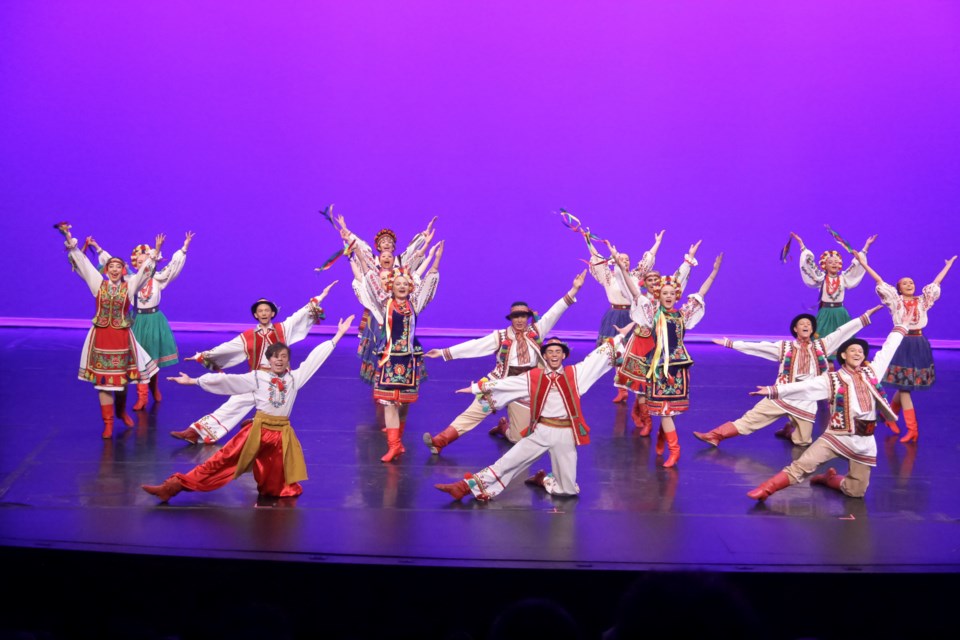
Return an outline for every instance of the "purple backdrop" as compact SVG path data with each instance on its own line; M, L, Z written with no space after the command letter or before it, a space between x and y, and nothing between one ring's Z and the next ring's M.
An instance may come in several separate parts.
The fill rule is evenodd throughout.
M671 270L691 240L705 239L692 286L699 287L716 252L726 251L724 269L710 294L702 334L784 334L789 317L812 306L817 294L798 278L796 246L787 266L776 259L790 229L799 232L815 252L834 246L822 225L827 222L859 246L870 232L881 234L871 253L872 264L890 280L909 274L925 285L958 248L954 235L960 194L960 4L944 2L551 3L476 2L224 3L23 2L0 5L0 153L4 288L0 317L85 318L92 314L90 295L68 267L51 223L64 218L120 256L163 230L173 251L187 229L198 232L184 274L167 292L163 307L172 321L245 322L250 301L268 295L290 312L335 276L342 282L326 306L334 317L356 309L345 262L320 278L312 272L339 246L335 233L315 212L330 201L367 240L382 226L395 227L403 242L435 215L447 247L439 295L420 321L424 327L488 328L501 325L509 301L523 297L543 311L567 288L586 255L583 243L551 213L563 206L637 258L656 230L668 229L658 265ZM590 281L561 327L592 332L605 306L601 289ZM960 340L954 273L928 334ZM876 300L868 280L848 298L855 313Z

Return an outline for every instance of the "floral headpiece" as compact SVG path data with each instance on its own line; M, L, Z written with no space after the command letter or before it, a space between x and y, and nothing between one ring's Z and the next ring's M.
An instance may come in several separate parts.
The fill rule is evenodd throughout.
M828 250L823 252L820 256L819 261L819 265L821 269L825 269L826 261L829 257L834 257L842 260L841 254L836 250Z
M134 260L138 255L148 253L153 250L149 245L145 244L139 244L132 249L131 256L131 260Z
M127 265L121 258L117 257L112 257L101 265L98 270L101 274L105 274L108 266L114 262L118 262L122 268L121 273L121 277L128 275L128 270Z
M393 242L395 248L397 241L397 237L394 231L387 228L382 229L375 235L374 246L380 252L380 241L385 238L390 238Z
M389 275L387 277L387 290L392 291L394 282L397 277L405 277L410 283L412 288L414 284L414 279L408 268L400 266L402 267L396 267L391 270L385 270L381 271L381 275L384 271L388 271Z
M665 286L669 285L675 288L677 296L681 296L683 290L681 285L678 279L672 276L666 276L661 278L661 282L660 283L661 289Z

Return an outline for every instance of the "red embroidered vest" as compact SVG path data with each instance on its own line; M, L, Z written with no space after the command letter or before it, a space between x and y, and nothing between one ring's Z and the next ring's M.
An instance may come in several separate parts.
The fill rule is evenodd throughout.
M274 324L269 332L263 334L256 329L258 328L249 329L241 334L244 348L244 352L247 358L249 368L251 371L259 369L266 349L268 346L277 342L285 342L285 332L282 324Z
M589 444L590 440L589 435L590 429L584 418L577 389L574 364L564 367L562 374L556 378L557 387L563 400L564 406L572 424L576 445ZM531 422L528 431L532 432L542 413L551 384L547 372L540 368L529 371L531 410Z
M129 305L127 296L128 288L126 282L121 282L114 293L110 293L110 282L104 279L97 296L97 311L92 323L97 327L128 328L131 324L127 312Z

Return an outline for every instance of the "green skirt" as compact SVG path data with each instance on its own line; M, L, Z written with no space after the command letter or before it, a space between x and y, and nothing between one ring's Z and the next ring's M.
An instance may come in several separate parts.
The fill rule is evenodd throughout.
M178 349L168 322L162 310L155 313L149 314L138 313L135 317L132 329L136 340L157 364L160 368L175 365L178 361Z
M839 307L829 308L825 307L819 309L817 316L817 333L821 339L825 337L837 329L844 324L850 321L851 317L845 307Z

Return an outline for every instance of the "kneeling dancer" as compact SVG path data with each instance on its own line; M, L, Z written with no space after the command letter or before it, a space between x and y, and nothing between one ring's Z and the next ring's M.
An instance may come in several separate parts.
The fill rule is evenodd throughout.
M540 486L550 494L574 496L580 493L576 482L577 446L589 443L589 428L582 413L580 398L605 373L613 367L618 356L622 356L623 340L621 336L616 341L608 340L577 365L562 365L570 352L569 347L556 337L543 342L541 349L546 365L545 369L535 368L523 374L471 385L458 393L482 393L485 400L495 407L528 396L531 403L531 425L521 433L523 438L495 463L455 483L434 485L458 500L471 493L477 500L486 501L502 492L514 477L525 470L543 454L549 451L551 459L551 474L541 470L525 481L529 484Z
M298 393L328 357L353 320L353 315L339 322L334 338L317 345L298 369L289 371L290 349L285 343L272 343L265 352L271 366L268 371L260 369L242 375L208 374L194 379L184 373L168 379L183 385L197 385L209 392L224 395L251 394L256 402L257 414L213 456L187 473L175 473L160 485L142 485L143 490L166 502L181 491L214 491L248 471L253 472L260 495L279 497L298 496L303 492L299 482L307 479L305 463L301 446L290 424L289 417Z

